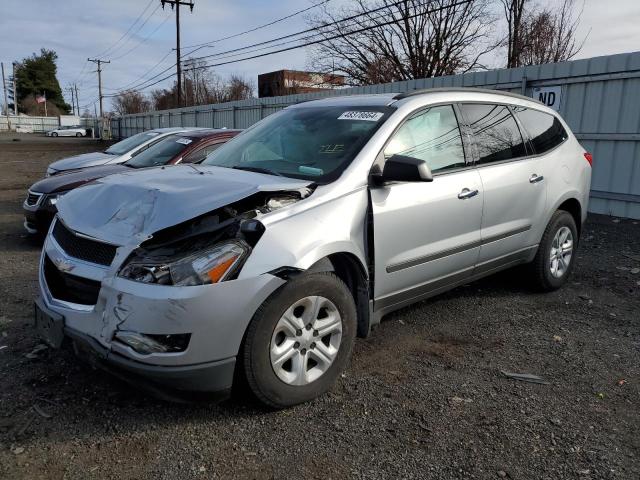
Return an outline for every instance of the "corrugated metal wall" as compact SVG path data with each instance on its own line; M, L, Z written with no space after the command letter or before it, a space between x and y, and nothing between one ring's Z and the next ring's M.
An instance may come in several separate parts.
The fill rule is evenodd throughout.
M124 137L152 128L174 126L246 128L263 118L291 104L329 96L372 93L403 92L426 88L457 86L491 88L533 95L533 88L558 86L562 89L560 112L587 150L594 154L594 166L590 207L592 212L640 219L640 52L629 53L546 65L497 70L336 90L324 92L258 99L124 116L112 122L113 135Z

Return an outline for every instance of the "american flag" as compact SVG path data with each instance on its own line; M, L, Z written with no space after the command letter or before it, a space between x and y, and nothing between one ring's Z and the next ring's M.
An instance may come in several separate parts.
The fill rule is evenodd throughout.
M36 101L38 104L47 102L46 101L46 96L42 95L38 95L37 97L36 95Z

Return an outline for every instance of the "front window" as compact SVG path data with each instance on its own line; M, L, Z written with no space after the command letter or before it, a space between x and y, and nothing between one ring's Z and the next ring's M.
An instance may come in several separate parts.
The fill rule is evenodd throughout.
M241 169L326 183L337 179L392 111L390 107L357 107L301 107L284 110L270 116L208 156L202 164Z
M108 148L105 152L112 155L122 155L159 135L157 132L143 132L116 143Z
M394 155L404 155L424 160L433 173L464 167L466 165L461 135L457 120L452 105L431 107L412 115L398 130L392 137L384 151L385 158L389 158Z
M190 138L177 135L170 135L137 155L124 164L130 167L137 168L153 167L166 164L175 157L187 148L194 140Z

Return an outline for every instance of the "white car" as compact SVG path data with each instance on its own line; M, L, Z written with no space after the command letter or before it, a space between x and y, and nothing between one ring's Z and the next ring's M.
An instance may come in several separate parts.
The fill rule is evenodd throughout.
M66 158L56 161L49 165L46 172L46 177L72 170L108 164L120 164L125 162L171 134L202 129L193 127L170 127L168 128L160 128L139 133L114 144L104 151L88 153Z
M46 131L46 136L54 137L63 136L70 136L83 137L87 135L86 129L78 126L62 126L58 128L47 132Z

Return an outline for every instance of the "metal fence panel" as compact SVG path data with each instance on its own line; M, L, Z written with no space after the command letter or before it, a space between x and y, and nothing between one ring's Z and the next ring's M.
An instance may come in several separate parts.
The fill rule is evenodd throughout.
M246 128L263 118L289 105L314 99L340 95L406 92L423 88L454 87L483 87L533 95L533 88L540 87L561 86L561 98L559 111L583 145L594 155L593 175L590 208L592 212L635 218L640 218L640 52L628 53L559 63L454 75L287 96L253 99L203 106L191 107L118 118L113 120L112 131L125 137L152 128L175 126ZM136 124L136 118L144 118L142 122Z

